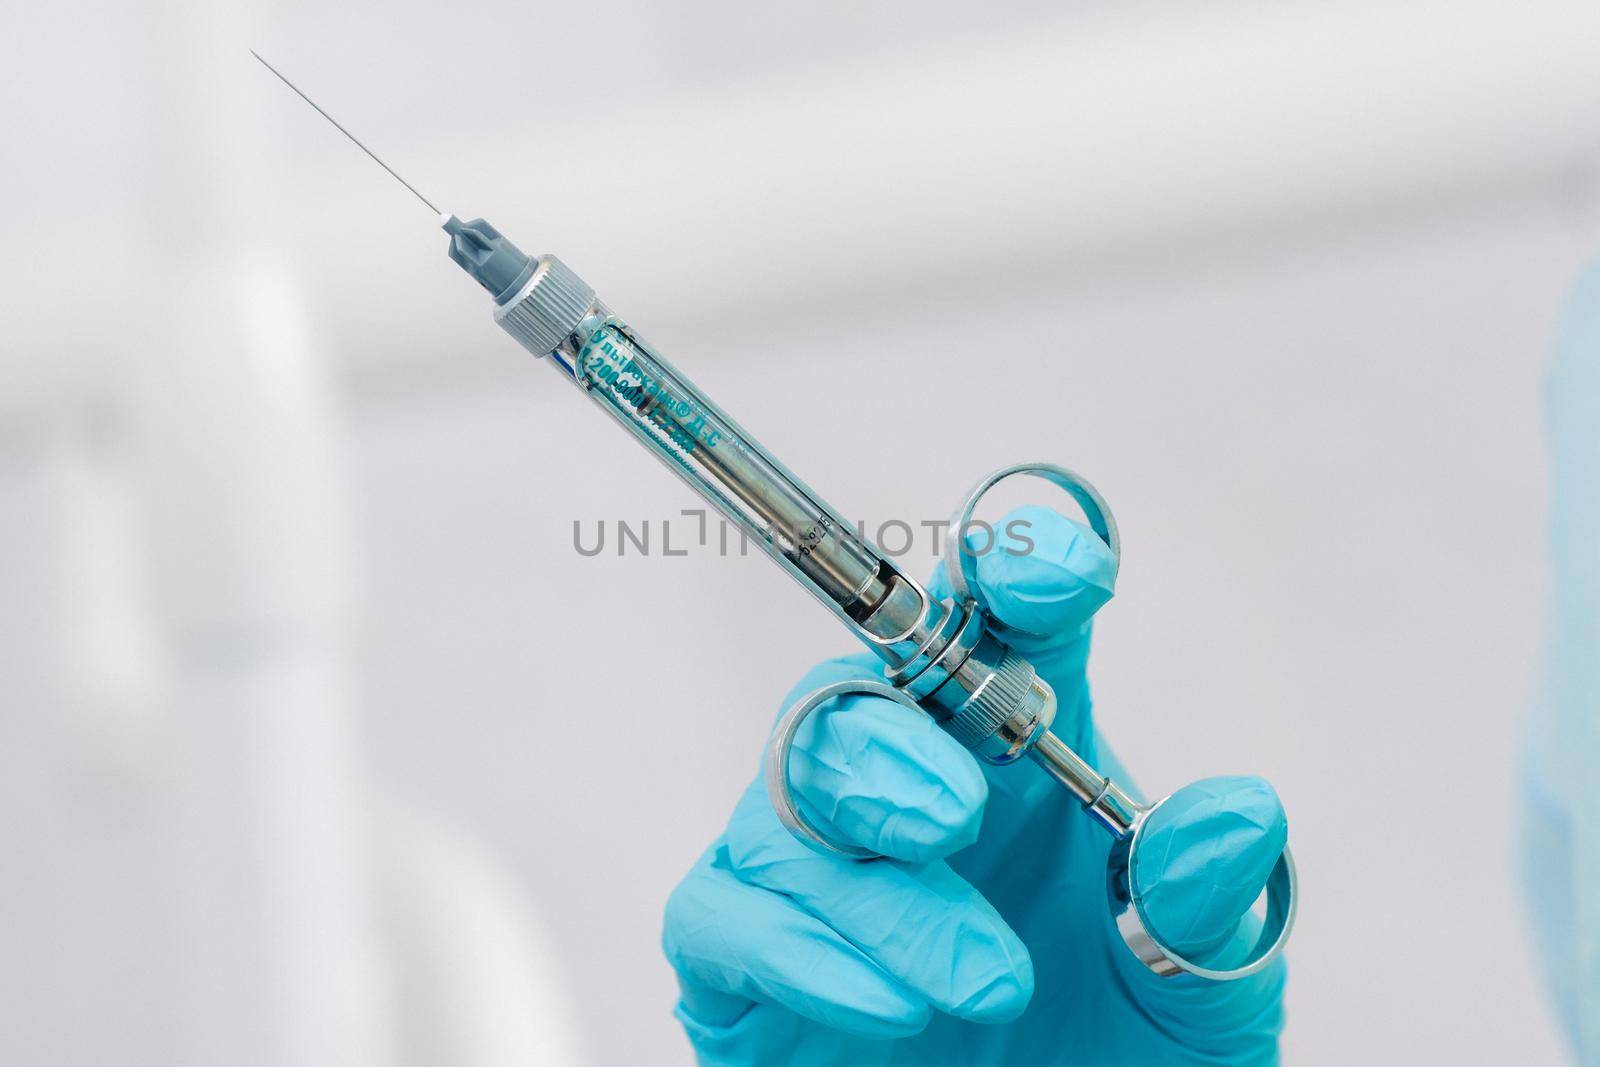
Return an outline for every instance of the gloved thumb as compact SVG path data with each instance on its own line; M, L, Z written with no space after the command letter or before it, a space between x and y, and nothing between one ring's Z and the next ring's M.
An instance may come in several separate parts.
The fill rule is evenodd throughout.
M1160 939L1183 956L1202 965L1228 966L1225 956L1240 922L1260 893L1287 840L1287 818L1271 784L1258 777L1233 776L1206 779L1182 788L1155 809L1142 831L1132 876L1144 904L1145 917Z

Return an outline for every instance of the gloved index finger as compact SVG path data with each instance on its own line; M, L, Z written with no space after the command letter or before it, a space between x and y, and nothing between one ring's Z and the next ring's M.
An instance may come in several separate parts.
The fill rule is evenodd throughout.
M1033 964L1026 947L990 902L942 861L923 864L889 860L861 862L816 854L794 840L778 822L757 785L746 792L728 826L726 838L729 867L740 880L790 900L867 954L885 973L940 1010L973 1021L998 1022L1014 1020L1026 1006L1034 986Z
M996 525L977 524L965 531L966 550L974 556L978 582L987 606L1001 622L1020 631L1052 638L1074 638L1081 635L1090 619L1113 595L1118 563L1109 546L1089 527L1044 506L1032 505L1012 510ZM929 585L937 595L948 596L952 588L942 567Z
M1118 563L1109 546L1089 527L1040 505L1010 511L997 526L968 530L967 543L974 554L977 583L985 604L996 618L1012 630L1004 634L1005 641L1030 660L1042 679L1051 685L1057 697L1056 733L1075 746L1082 746L1088 739L1090 701L1085 676L1092 616L1112 597ZM952 594L948 577L941 566L930 583L930 591L941 598Z
M854 695L835 699L816 709L798 731L787 768L791 788L808 817L833 836L893 858L922 863L945 856L976 841L987 796L987 782L975 759L928 716L878 696ZM791 695L791 702L822 686L844 680L881 679L876 659L867 654L825 662L810 672Z

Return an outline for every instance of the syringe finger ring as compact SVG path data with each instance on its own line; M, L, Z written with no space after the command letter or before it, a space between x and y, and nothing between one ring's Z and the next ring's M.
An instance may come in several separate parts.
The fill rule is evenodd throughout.
M789 783L788 762L797 733L810 715L829 702L846 695L867 695L889 700L925 715L921 707L901 690L882 682L869 679L848 679L826 685L807 694L788 708L775 726L764 756L764 778L769 800L780 822L801 843L822 854L855 859L879 859L879 854L867 848L831 837L805 814Z

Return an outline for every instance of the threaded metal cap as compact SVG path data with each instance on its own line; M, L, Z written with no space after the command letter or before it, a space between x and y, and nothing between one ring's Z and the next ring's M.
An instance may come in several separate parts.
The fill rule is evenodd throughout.
M595 291L557 258L549 255L540 258L536 269L518 294L495 312L495 320L526 349L538 356L545 356L560 345L582 321L595 301Z
M1007 647L1005 652L992 674L968 700L954 716L943 724L946 730L968 748L976 749L997 732L1021 707L1034 681L1035 669L1026 659Z

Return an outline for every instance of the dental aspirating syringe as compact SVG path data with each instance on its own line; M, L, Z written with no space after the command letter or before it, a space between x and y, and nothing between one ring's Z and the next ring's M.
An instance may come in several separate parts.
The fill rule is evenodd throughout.
M1114 837L1108 874L1108 901L1123 940L1152 971L1167 977L1185 972L1214 980L1236 979L1259 971L1281 952L1293 924L1297 889L1293 862L1287 846L1270 873L1264 893L1267 907L1251 951L1237 967L1216 971L1184 958L1150 928L1130 866L1136 865L1142 828L1157 805L1142 806L1051 732L1056 695L1007 639L1021 634L990 614L976 579L975 561L962 536L980 499L1002 479L1023 473L1043 478L1071 493L1115 556L1121 551L1113 518L1098 492L1074 472L1051 464L1020 464L995 471L975 486L953 520L944 559L954 596L941 602L900 570L603 304L588 285L554 255L529 256L482 218L466 222L437 208L259 55L251 53L433 211L450 237L449 255L492 296L495 321L528 351L551 364L782 566L886 664L886 681L846 681L824 687L802 698L781 716L766 753L765 778L775 812L795 837L819 852L864 860L875 854L832 839L803 812L790 790L786 764L795 735L807 716L834 697L850 693L875 694L928 714L981 759L1000 766L1028 756L1077 797L1086 811Z

